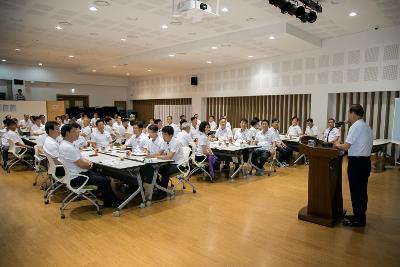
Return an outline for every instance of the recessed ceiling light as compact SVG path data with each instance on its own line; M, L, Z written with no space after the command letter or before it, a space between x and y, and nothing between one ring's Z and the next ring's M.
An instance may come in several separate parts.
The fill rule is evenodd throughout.
M250 17L251 18L247 18L246 21L249 22L255 22L256 20L256 18Z
M126 73L127 76L130 76L130 73Z
M249 55L248 58L253 58L255 56Z
M353 11L354 12L350 12L349 15L351 17L357 16L357 13Z
M15 51L21 51L21 49L17 48L16 47Z
M120 40L124 42L128 39L125 38L121 38Z
M63 28L60 26L59 26L54 27L58 30L62 30Z
M72 88L71 91L73 94L75 92L75 88Z
M91 11L97 11L98 9L96 7L92 6L88 9Z
M39 61L38 66L42 66L44 65L40 62Z
M94 69L91 71L95 73L95 72L98 70Z
M5 59L0 60L3 62L4 62L8 61Z
M174 54L170 54L169 57L175 57L175 55Z
M117 66L115 65L111 67L115 69Z
M168 26L166 25L162 25L161 28L164 29L168 29Z
M273 35L269 36L270 41L271 40L275 40L275 36L271 36Z
M153 70L149 69L146 71L150 72Z
M76 56L72 55L67 56L70 58L74 58Z
M212 61L208 61L205 63L209 64L212 64Z
M220 10L223 12L228 12L229 10L229 9L225 7Z
M219 47L216 46L212 46L211 49L215 50Z

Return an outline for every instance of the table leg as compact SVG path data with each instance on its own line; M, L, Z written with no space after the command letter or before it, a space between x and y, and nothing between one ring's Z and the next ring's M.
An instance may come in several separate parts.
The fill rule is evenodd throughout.
M142 182L139 170L140 170L140 168L136 168L133 170L134 174L132 174L132 170L128 172L132 178L135 178L135 175L138 183L139 188L133 193L113 212L113 216L118 217L119 217L122 209L135 197L140 193L142 198L142 201L139 207L142 208L146 207L145 202L145 197L142 185Z
M157 179L160 167L160 165L156 164L152 166L154 168L154 172L153 176L152 183L149 190L150 190L150 194L146 203L147 206L150 206L152 203L152 198L154 190L154 187L165 192L169 194L173 197L175 193L174 192L174 191L167 189L157 184Z

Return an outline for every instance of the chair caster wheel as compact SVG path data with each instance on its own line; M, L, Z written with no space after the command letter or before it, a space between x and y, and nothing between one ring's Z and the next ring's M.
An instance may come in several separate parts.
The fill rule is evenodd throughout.
M65 215L63 214L61 214L61 219L65 219Z
M175 196L174 194L172 195L170 195L169 199L172 200L176 197Z
M100 217L102 214L102 210L98 210L97 213Z
M45 205L49 204L49 200L47 198L44 202L44 204L47 204Z
M198 192L195 190L193 190L193 194L196 194Z
M271 173L268 173L268 176L271 176Z
M152 203L149 199L146 203L146 206L151 206Z
M10 173L10 170L8 170L7 173Z
M33 186L36 186L38 184L35 182L34 181Z
M114 217L119 217L120 215L120 211L118 210L116 211L114 211L113 214Z
M186 187L184 186L181 188L186 189Z
M146 207L146 203L140 203L139 207L142 209Z

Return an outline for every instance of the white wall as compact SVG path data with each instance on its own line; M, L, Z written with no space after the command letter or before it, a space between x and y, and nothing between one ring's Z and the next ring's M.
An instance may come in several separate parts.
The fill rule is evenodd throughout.
M46 101L0 101L0 118L1 122L4 120L6 115L11 115L12 118L16 118L19 120L23 119L25 113L26 114L39 116L37 115L44 115L47 117ZM12 105L16 108L12 111L9 110L5 112L3 110L3 106L6 105L9 107Z
M24 90L27 100L37 100L41 101L50 100L56 100L56 94L72 94L71 89L75 88L75 95L89 95L89 106L114 106L114 100L119 101L127 100L128 79L124 77L105 76L97 75L80 74L70 69L28 66L5 63L0 63L0 79L6 79L10 80L17 79L25 80ZM128 109L132 107L129 100L128 102ZM13 90L19 89L13 86Z
M159 76L150 76L135 78L130 81L129 88L129 98L135 99L185 98L192 97L193 113L199 113L202 119L205 119L205 105L204 98L214 96L266 95L278 94L311 93L311 116L321 130L325 128L328 111L328 94L338 92L373 91L400 90L399 76L400 62L399 56L400 44L400 27L392 27L385 29L365 32L324 41L321 49L284 56L262 59L244 63L217 68L211 68ZM190 76L197 76L199 80L199 86L190 86Z
M127 100L127 87L108 86L79 84L51 83L47 83L37 82L33 83L27 82L25 89L27 99L34 100L56 100L56 94L75 95L89 95L89 106L114 106L114 101L122 101ZM73 94L71 90L73 88L76 90Z

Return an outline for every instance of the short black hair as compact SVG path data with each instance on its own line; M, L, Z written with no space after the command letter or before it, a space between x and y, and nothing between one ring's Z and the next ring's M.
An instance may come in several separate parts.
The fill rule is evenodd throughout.
M192 118L191 116L191 121L193 121L193 120L197 119L197 118L193 116Z
M22 92L22 89L18 89L17 93L18 92Z
M143 129L144 125L145 124L141 121L134 121L133 124L130 125L135 126L136 125L139 129Z
M17 124L14 120L10 119L9 119L7 120L6 121L6 126L9 127L12 125L15 125L13 124L17 125Z
M313 123L313 119L312 118L308 118L306 122L308 122Z
M328 122L332 120L335 124L335 119L331 118L330 119L329 117Z
M172 135L174 134L174 130L172 126L166 126L162 128L162 133L165 133L171 136Z
M109 117L106 117L105 120L106 124L107 123L111 121L113 120ZM97 121L96 120L96 122L97 122Z
M33 121L40 120L40 116L35 116L33 119L35 120Z
M187 122L187 120L185 119L181 119L180 122L180 126L182 126L182 124Z
M62 119L61 116L56 116L55 119L56 121L59 117L59 119Z
M248 121L246 118L243 118L239 121L241 122L245 122L247 125Z
M277 118L273 118L272 121L272 123L279 122L279 119Z
M210 115L209 118L211 118L215 119L215 116L214 115Z
M298 122L299 120L299 118L297 116L293 116L291 119L292 122L295 118Z
M261 121L261 123L266 122L267 122L268 126L270 124L269 121L270 120L264 119Z
M258 122L260 122L260 119L257 117L253 117L253 121L254 120Z
M50 131L51 130L55 130L55 127L60 125L58 124L60 123L58 123L55 121L49 121L45 123L45 131L48 135Z
M122 123L126 122L130 122L130 120L126 118L124 118L123 120L122 118Z
M97 127L99 123L102 122L103 122L104 125L104 120L100 119L96 121L96 125Z
M361 117L365 116L364 115L364 111L363 107L359 104L353 104L350 106L349 113L353 113L358 116Z
M199 131L203 133L205 132L205 129L207 125L210 126L210 124L206 121L204 121L200 123L199 127Z
M250 123L251 126L255 126L258 122L257 120L253 118Z
M148 131L149 130L153 132L158 132L158 126L154 124L152 124L148 127Z
M162 120L160 119L155 119L154 122L154 124L159 124L157 123L162 122Z
M186 116L182 114L181 116L180 114L180 117L181 119L185 117Z
M78 129L80 129L80 125L78 123L74 122L73 123L67 124L64 125L61 129L61 133L62 137L65 137L67 132L70 132L73 128Z

